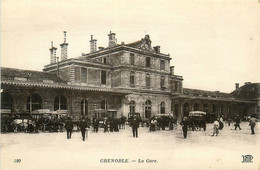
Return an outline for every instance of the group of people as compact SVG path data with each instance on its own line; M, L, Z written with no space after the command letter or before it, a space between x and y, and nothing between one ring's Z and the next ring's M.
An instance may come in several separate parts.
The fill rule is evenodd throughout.
M219 134L219 130L222 130L224 127L224 121L223 116L220 116L214 121L213 126L213 134L210 136L218 136ZM188 121L188 117L184 116L181 122L180 123L182 127L183 133L184 138L186 139L187 137L188 125L189 125ZM256 125L256 118L252 116L251 117L249 120L249 125L251 128L251 134L254 135L255 133L254 129ZM238 127L239 130L241 130L240 124L241 122L241 120L238 114L235 118L235 122L234 127L235 125L235 131ZM230 126L230 120L228 119L227 121Z
M167 116L157 117L153 116L148 123L149 125L149 131L151 132L162 129L163 131L168 125L170 131L171 130L172 130L177 127L177 118L174 118L170 116L168 118Z
M105 117L103 121L104 133L109 132L119 132L119 129L123 128L124 130L125 126L125 117L117 118L109 118ZM83 117L80 121L75 123L76 126L77 124L77 128L79 128L81 132L82 136L82 140L85 141L86 137L88 136L88 132L91 124L90 119L86 118ZM71 139L71 135L74 127L74 125L71 118L69 117L65 124L65 128L67 131L67 139ZM98 133L99 125L100 127L100 121L98 118L94 117L93 118L92 123L93 131L94 133ZM136 138L138 136L137 131L135 134ZM135 126L136 128L136 123Z
M86 119L84 118L79 122L79 126L81 133L83 142L84 141L85 141L87 134L88 136L89 125ZM71 118L68 118L68 119L65 124L65 128L67 131L67 139L71 139L71 135L73 130L73 123Z

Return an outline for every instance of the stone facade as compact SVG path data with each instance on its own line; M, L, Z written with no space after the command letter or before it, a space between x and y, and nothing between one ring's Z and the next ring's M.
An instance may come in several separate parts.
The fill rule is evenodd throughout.
M246 116L255 111L257 102L235 98L232 94L191 89L184 89L182 84L183 78L174 74L174 66L170 66L171 58L169 54L161 54L159 46L152 48L149 34L142 39L132 43L126 44L116 44L115 33L110 32L109 37L109 46L106 48L100 48L96 50L96 42L91 35L90 41L91 51L87 54L83 54L80 57L67 59L63 56L61 61L55 62L51 53L52 62L44 67L43 72L28 71L22 70L14 70L7 68L2 68L1 76L3 81L1 82L3 91L2 95L4 102L3 108L11 108L13 113L27 112L31 113L38 109L48 109L52 111L61 110L66 110L69 114L93 116L100 110L106 112L110 110L116 110L118 118L123 115L127 117L130 112L140 113L141 117L148 118L160 114L171 114L179 119L193 110L199 110L217 115L232 116L238 114ZM67 50L66 36L64 42ZM36 75L31 77L27 75Z

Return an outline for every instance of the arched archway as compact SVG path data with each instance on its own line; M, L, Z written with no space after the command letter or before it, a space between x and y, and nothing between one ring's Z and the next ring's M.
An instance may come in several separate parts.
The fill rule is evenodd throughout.
M183 110L184 116L188 116L189 114L189 104L187 103L185 103L183 107Z
M165 114L165 103L163 102L161 102L160 107L160 112L161 114Z
M212 107L212 111L216 116L217 110L216 104L213 104Z
M152 104L150 100L147 100L145 103L144 108L145 106L145 118L150 118L151 116L151 109L152 105L150 104Z
M57 110L67 110L67 100L65 96L61 95L59 97L58 95L55 99L54 104L54 108L55 112Z
M42 109L42 99L40 95L36 94L31 94L33 95L28 96L27 101L27 110L31 112L32 111L40 109Z
M9 93L5 93L5 92L1 94L1 109L10 109L12 112L13 108L13 98L11 94Z
M194 112L195 111L198 111L199 109L199 104L197 103L195 103L193 107Z
M203 111L207 113L208 115L209 111L208 104L205 103L203 106Z

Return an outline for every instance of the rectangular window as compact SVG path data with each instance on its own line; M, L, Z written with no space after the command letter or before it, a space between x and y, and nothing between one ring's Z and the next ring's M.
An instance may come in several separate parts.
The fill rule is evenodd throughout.
M134 84L134 73L130 73L130 85L133 86L134 86L135 82Z
M165 70L165 61L164 60L160 60L160 68L161 70Z
M130 65L134 65L135 63L135 58L134 54L131 53L130 56Z
M101 84L106 84L106 71L101 71Z
M87 81L87 68L81 68L81 82L86 83Z
M151 62L151 58L150 57L146 57L146 67L150 67Z

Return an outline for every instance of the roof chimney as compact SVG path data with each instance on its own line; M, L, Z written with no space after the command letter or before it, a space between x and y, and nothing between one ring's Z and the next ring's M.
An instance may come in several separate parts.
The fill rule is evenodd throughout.
M66 43L66 33L68 32L64 31L63 30L64 36L64 41L61 45L60 43L61 49L61 61L68 59L67 58L67 51L68 43Z
M89 41L90 43L90 53L96 52L97 50L97 46L96 41L98 40L94 39L93 40L93 35L91 35L91 40Z
M102 47L98 47L99 51L104 50L106 48Z
M156 46L154 47L153 47L156 53L160 53L160 46Z
M115 36L116 34L111 32L111 30L109 34L108 33L109 38L109 42L108 47L111 47L116 46L116 42L117 44Z
M49 49L50 51L50 56L51 54L50 59L50 63L53 64L51 63L56 63L56 52L57 48L53 46L53 40L51 43L51 48Z
M235 88L236 90L239 89L239 83L235 83Z

